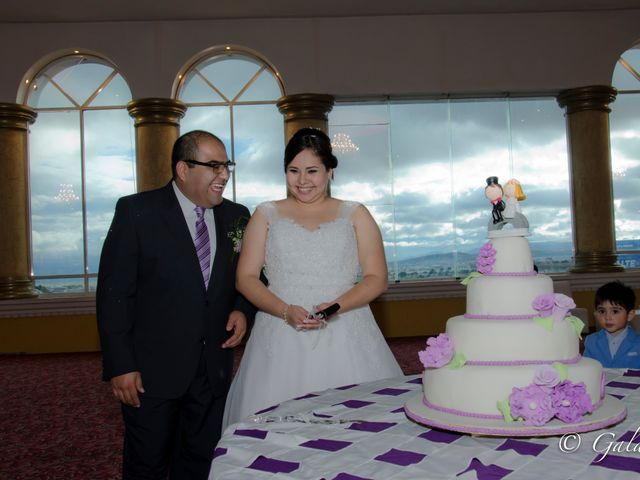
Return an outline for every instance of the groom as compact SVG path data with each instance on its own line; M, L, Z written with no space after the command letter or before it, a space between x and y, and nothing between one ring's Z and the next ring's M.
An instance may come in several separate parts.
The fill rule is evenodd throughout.
M235 275L240 237L249 215L248 208L221 198L232 168L221 140L208 132L192 131L181 136L175 143L172 154L173 180L163 188L121 198L117 203L112 225L105 240L100 261L96 298L98 324L103 354L103 378L110 381L114 395L120 400L125 425L123 479L165 479L169 471L172 479L206 479L216 443L219 439L225 400L231 378L233 357L232 348L240 342L255 311L235 290Z

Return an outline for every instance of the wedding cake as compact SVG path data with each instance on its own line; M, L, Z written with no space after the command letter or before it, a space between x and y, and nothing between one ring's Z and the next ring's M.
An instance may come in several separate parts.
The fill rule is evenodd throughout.
M569 296L554 294L552 278L536 272L528 237L528 222L517 205L511 211L506 208L510 199L517 197L511 189L502 189L495 177L489 177L485 194L494 207L489 225L489 240L481 247L476 261L477 269L462 282L467 285L466 314L448 319L445 333L428 339L426 348L418 354L425 368L422 376L423 392L420 399L413 399L404 407L408 415L415 420L432 426L471 433L505 435L530 435L589 430L612 424L624 418L626 411L616 399L608 397L608 408L598 414L605 401L604 387L605 379L601 364L595 360L582 357L579 352L579 341L584 324L570 313L575 304ZM493 184L501 188L494 194L490 191ZM507 196L507 203L502 200L503 191Z

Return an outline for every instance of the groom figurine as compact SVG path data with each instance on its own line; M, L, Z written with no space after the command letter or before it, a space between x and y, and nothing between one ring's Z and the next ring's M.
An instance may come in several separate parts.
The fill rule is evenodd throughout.
M162 188L121 198L118 202L110 229L105 240L100 261L96 298L98 326L103 354L103 379L110 381L114 395L120 400L125 427L123 470L123 479L165 479L169 472L171 479L206 479L216 443L219 439L226 395L231 380L233 357L232 347L238 345L247 330L247 319L252 320L255 310L235 289L235 275L240 238L249 216L248 208L221 198L234 163L229 162L223 142L208 131L191 131L177 139L172 152L172 181Z

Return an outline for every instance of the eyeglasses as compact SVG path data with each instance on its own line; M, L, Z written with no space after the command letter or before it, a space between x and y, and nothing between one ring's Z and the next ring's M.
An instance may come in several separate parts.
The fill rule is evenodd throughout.
M216 162L214 161L206 163L193 160L182 160L186 163L190 164L203 166L211 168L215 173L220 174L225 168L231 174L234 170L236 163L231 161L225 162Z

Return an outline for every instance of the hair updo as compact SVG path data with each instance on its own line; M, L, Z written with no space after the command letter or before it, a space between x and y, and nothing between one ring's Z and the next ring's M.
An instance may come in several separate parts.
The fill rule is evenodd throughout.
M291 137L285 149L284 160L284 165L285 173L288 166L297 155L304 150L311 150L314 154L318 156L327 170L336 168L338 164L337 158L333 154L330 139L324 132L318 129L306 127L299 130Z

